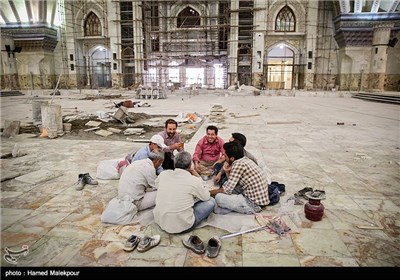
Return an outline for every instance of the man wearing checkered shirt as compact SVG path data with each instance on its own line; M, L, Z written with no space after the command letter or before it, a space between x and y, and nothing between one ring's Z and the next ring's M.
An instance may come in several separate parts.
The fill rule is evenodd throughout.
M222 187L216 190L211 190L209 195L214 196L218 207L215 209L215 213L220 214L225 214L233 211L245 214L253 214L262 210L261 207L265 206L269 204L267 179L264 172L262 172L261 168L251 160L244 156L244 150L240 143L235 141L225 143L223 147L225 159L224 170L228 176L228 181L225 182Z

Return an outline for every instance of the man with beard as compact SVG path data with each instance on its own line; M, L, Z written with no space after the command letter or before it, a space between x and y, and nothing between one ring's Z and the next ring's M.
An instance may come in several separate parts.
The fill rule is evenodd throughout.
M247 157L253 161L258 165L257 159L249 152L243 147L245 147L247 142L247 138L243 134L235 132L236 133L232 133L232 137L229 140L229 142L236 141L240 143L244 149L243 148L244 154L244 156ZM224 184L227 179L227 177L222 167L222 163L216 167L217 172L214 177L214 181L220 185L221 186Z
M222 163L224 160L223 154L224 150L223 149L224 141L218 135L218 128L210 124L206 129L206 135L199 140L196 146L195 151L193 155L193 161L195 166L195 170L203 176L210 176L216 173L214 169L218 163Z
M210 191L210 195L215 198L218 207L215 209L215 213L220 214L225 214L233 211L245 214L252 214L260 212L262 207L269 205L268 187L267 178L261 168L251 160L244 156L243 146L236 141L235 141L225 143L223 147L224 149L225 163L223 167L224 170L228 176L228 180L224 183L222 187L218 189Z
M163 161L162 167L164 170L171 169L175 169L174 164L174 150L176 150L180 152L184 150L183 143L180 136L177 132L178 123L173 119L168 119L165 123L165 130L159 133L160 136L164 139L164 143L167 147L162 149L165 153L164 163Z

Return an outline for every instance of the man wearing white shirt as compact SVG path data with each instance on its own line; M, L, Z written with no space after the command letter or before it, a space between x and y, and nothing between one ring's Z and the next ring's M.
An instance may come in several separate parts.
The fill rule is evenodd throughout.
M184 151L177 154L175 158L175 170L166 170L161 173L156 180L157 192L156 205L153 211L155 222L165 231L169 233L182 233L190 231L200 224L213 211L216 204L214 198L210 197L208 189L203 187L203 183L199 175L192 167L192 158L190 153Z
M120 178L118 188L118 197L122 198L126 195L129 195L133 202L137 207L139 211L155 206L156 190L155 179L157 178L156 169L160 167L163 161L163 152L157 152L150 152L149 158L133 161L123 172Z

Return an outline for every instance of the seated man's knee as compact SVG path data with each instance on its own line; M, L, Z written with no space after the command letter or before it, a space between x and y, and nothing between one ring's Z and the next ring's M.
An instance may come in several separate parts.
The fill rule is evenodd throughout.
M223 194L219 193L220 194L216 194L215 197L215 201L216 205L221 206L219 205L224 204L225 201L224 196L227 194Z
M207 201L208 205L211 205L209 206L214 208L216 205L216 201L213 197L209 197L211 198Z

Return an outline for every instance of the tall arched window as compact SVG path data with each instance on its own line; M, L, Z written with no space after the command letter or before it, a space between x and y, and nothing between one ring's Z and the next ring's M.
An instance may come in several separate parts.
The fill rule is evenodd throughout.
M93 12L90 12L86 18L84 25L84 35L87 36L101 36L101 24L100 20L97 15Z
M275 31L286 32L294 32L295 30L295 23L296 25L294 13L290 7L286 5L281 9L276 18L275 27Z
M178 15L177 22L177 27L180 28L191 28L200 26L200 15L197 11L190 7L186 7L185 9L181 11Z

